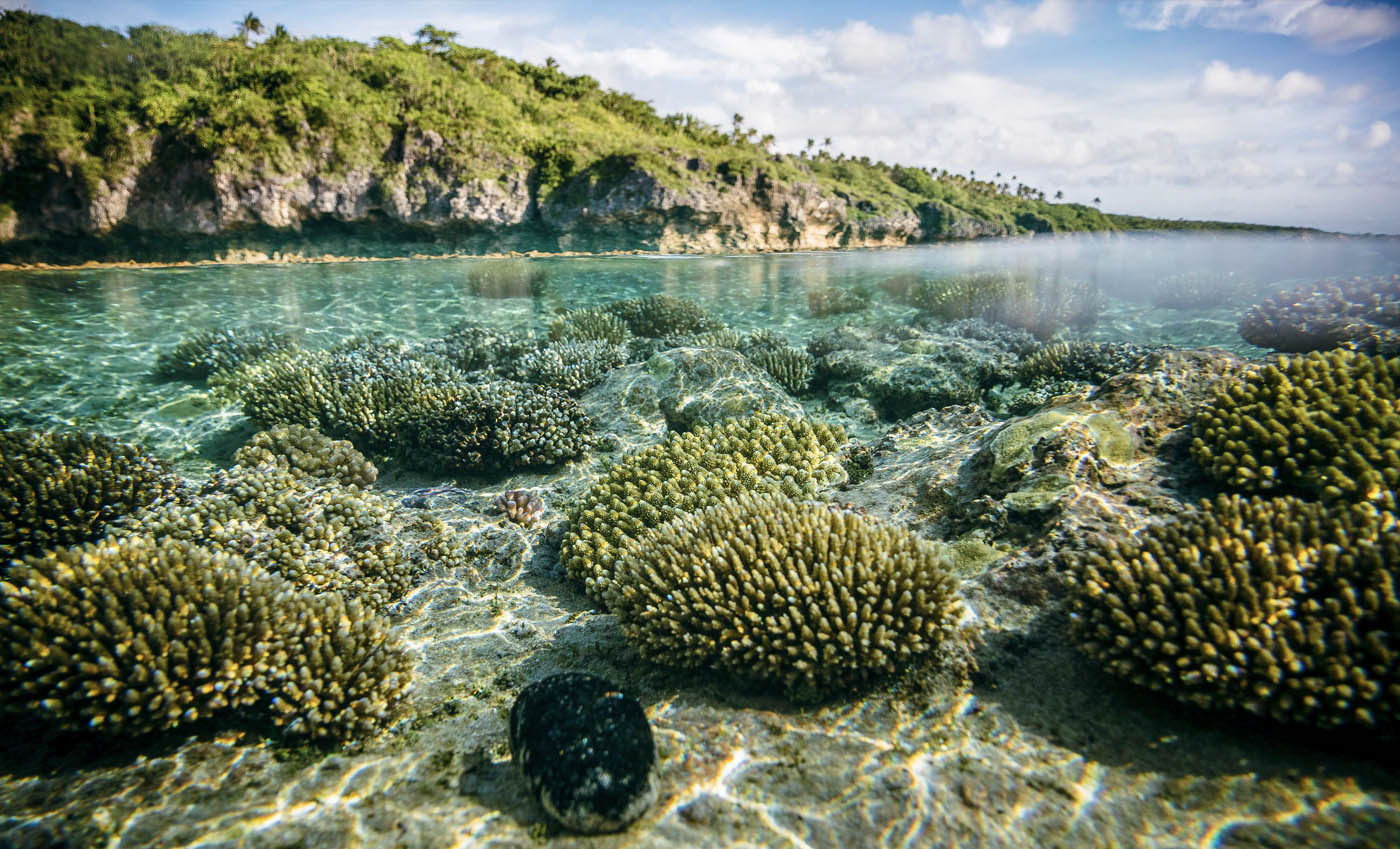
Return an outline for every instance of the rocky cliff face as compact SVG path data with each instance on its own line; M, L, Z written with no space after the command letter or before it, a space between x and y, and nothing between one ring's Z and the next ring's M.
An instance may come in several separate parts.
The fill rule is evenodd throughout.
M748 174L716 173L692 159L692 178L675 187L619 156L572 177L540 200L537 173L529 163L507 163L498 179L463 178L439 156L443 140L429 133L402 144L386 177L363 170L331 175L314 170L279 176L228 173L173 146L156 144L139 155L124 175L91 188L55 172L35 199L0 230L0 259L32 258L49 247L78 237L94 251L134 239L184 258L225 248L245 251L296 242L291 253L317 249L302 228L335 226L338 233L371 240L409 231L444 250L487 251L524 249L586 251L637 249L670 252L764 251L899 245L935 239L1006 235L1002 226L938 203L878 215L870 204L824 190L814 182L782 184L760 172Z

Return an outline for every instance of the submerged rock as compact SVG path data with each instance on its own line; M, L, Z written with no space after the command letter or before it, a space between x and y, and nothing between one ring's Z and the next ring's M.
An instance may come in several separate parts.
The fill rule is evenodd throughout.
M657 795L654 768L656 753L650 726L641 705L606 680L584 673L561 673L527 686L517 699L510 713L509 740L512 754L542 807L565 828L586 833L616 832L627 827L650 807Z

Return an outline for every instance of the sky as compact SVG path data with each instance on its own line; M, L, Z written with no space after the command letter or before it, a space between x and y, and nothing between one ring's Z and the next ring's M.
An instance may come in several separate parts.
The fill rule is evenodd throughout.
M619 0L480 2L294 2L166 0L0 0L0 7L16 7L118 29L149 22L232 35L236 21L252 10L268 28L280 22L295 36L334 35L367 42L386 34L409 40L425 22L458 33L458 42L539 63L552 56L566 73L583 74L651 102L660 113L688 112L727 129L738 112L747 126L776 136L776 150L795 153L811 139L839 153L1018 182L1119 213L1318 227L1346 232L1400 232L1400 0L962 0L958 2L623 2Z

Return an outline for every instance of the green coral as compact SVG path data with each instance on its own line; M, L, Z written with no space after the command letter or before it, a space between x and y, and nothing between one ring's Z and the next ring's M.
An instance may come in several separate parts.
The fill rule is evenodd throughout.
M464 469L489 469L550 465L581 456L591 444L592 423L577 402L553 390L510 381L473 382L444 359L390 343L368 343L341 350L271 357L236 373L244 414L262 425L297 424L316 427L330 436L351 439L358 448L396 455L411 465L436 467L441 463Z
M0 706L43 717L67 728L134 733L157 730L242 709L261 712L290 731L316 737L351 738L373 733L393 715L411 683L412 656L388 636L385 621L340 596L307 594L238 557L174 540L159 542L140 536L60 550L13 565L0 592Z
M626 349L619 345L600 341L564 342L553 343L521 357L515 371L516 376L526 382L551 388L573 395L579 394L601 382L608 371L623 364L627 356Z
M601 309L619 318L634 335L645 337L664 337L674 335L712 332L725 329L724 323L708 313L700 306L691 301L669 295L655 295L612 302Z
M784 390L793 395L800 395L807 390L815 369L815 357L803 350L792 347L784 347L779 349L762 349L747 355L749 361L772 376Z
M911 661L954 642L962 610L951 571L952 559L940 548L903 529L820 504L800 503L778 494L745 494L675 519L650 534L620 561L607 600L626 634L648 659L679 666L716 666L750 677L782 683L791 691L822 692L859 685L902 669Z
M0 573L6 560L54 547L72 545L96 539L107 524L172 494L180 483L165 463L147 454L136 446L120 443L105 435L55 433L31 430L0 431Z
M1165 524L1151 526L1133 536L1100 539L1095 550L1071 558L1076 588L1072 602L1072 631L1085 650L1115 674L1199 706L1241 708L1283 720L1329 725L1345 723L1390 724L1400 717L1400 602L1396 593L1400 555L1394 495L1389 492L1379 503L1325 506L1288 497L1269 500L1228 496L1205 502Z
M290 352L296 348L293 338L287 333L241 328L203 331L183 339L171 350L157 355L155 372L158 377L197 380L205 379L215 372L231 370L275 353Z
M120 534L186 541L214 550L242 556L304 589L317 592L339 592L360 599L375 609L384 609L407 593L429 566L451 566L460 553L443 560L444 539L450 542L456 535L428 517L417 516L408 528L396 525L392 499L354 487L305 477L274 465L223 469L198 488L123 521L116 531Z
M780 492L795 498L809 497L845 477L837 451L847 440L842 429L770 413L699 426L686 433L673 433L662 443L627 456L607 471L571 508L559 558L572 578L583 581L590 595L602 601L611 582L615 564L628 548L651 530L677 516L699 510L725 498L748 492Z
M891 295L943 320L978 318L1024 329L1043 339L1048 338L1068 327L1089 327L1096 322L1103 305L1102 293L1093 282L1055 278L1040 280L1021 274L1009 272L984 272L930 280L914 280L902 277L886 281L885 288Z
M346 486L353 485L368 489L377 479L377 468L347 441L332 439L311 428L294 424L275 426L252 437L234 456L235 464L251 467L263 464L271 464L287 469L296 477L322 478L332 480Z
M1282 352L1304 352L1340 348L1387 356L1400 355L1400 274L1387 277L1341 281L1320 281L1283 292L1251 308L1239 323L1239 333L1248 343Z
M632 332L621 318L601 308L594 307L569 311L554 320L549 327L548 335L551 340L561 342L585 342L594 341L612 344L628 344L632 338Z
M463 322L443 336L428 340L422 346L423 353L443 359L464 372L487 370L506 372L514 368L518 359L536 349L538 341L524 331L504 329L471 322Z
M1326 501L1373 498L1400 485L1400 358L1383 359L1345 350L1281 358L1275 363L1250 369L1242 379L1233 380L1195 417L1192 454L1213 477L1245 493L1279 491L1319 497Z
M864 286L856 286L852 288L816 288L808 291L809 314L815 318L857 312L868 308L872 295L871 289Z
M1016 370L1016 378L1024 384L1031 385L1052 381L1077 380L1097 384L1114 375L1143 368L1153 356L1149 349L1127 343L1107 343L1078 340L1067 342L1057 342L1042 346L1022 359Z

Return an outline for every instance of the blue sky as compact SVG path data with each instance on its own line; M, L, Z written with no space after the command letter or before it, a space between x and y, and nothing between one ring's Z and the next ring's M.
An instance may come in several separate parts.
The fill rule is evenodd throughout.
M270 27L281 22L296 36L335 35L369 41L381 34L409 39L424 22L459 32L459 41L535 62L554 56L563 68L650 100L660 112L689 112L724 126L737 111L751 127L777 135L779 149L795 151L809 138L831 138L833 151L988 176L998 173L1080 202L1100 197L1105 210L1169 217L1208 218L1313 226L1352 232L1400 232L1400 3L1363 0L1006 0L921 3L783 2L779 3L497 2L213 2L32 0L0 3L116 28L151 22L228 34L248 10Z

